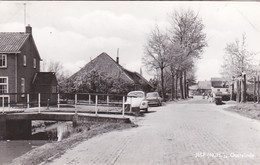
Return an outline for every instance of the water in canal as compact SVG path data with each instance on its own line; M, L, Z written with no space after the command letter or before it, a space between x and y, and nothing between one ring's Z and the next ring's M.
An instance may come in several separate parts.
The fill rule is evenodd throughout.
M38 147L47 143L50 143L58 140L59 142L62 138L62 133L67 131L66 130L68 129L68 125L72 125L72 123L64 122L58 122L60 123L51 124L46 127L42 128L40 128L37 126L39 131L30 138L34 140L10 140L0 141L0 164L7 164L12 162L12 160L18 157L35 148L36 147ZM39 124L39 123L40 122L36 123ZM46 122L45 125L46 126Z
M42 145L51 141L43 140L15 140L13 141L0 141L0 164L2 164L11 163L11 162L13 159L18 157L24 154L34 148Z

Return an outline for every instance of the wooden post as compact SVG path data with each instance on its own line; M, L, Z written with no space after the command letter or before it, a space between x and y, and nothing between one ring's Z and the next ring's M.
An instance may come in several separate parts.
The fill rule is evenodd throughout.
M29 93L27 95L27 109L31 108L30 107L30 106Z
M11 105L10 100L10 94L8 97L8 109L10 112L10 103Z
M122 111L122 115L124 118L125 110L125 97L123 95L123 100Z
M4 113L4 95L2 95L2 113Z
M98 100L98 96L96 94L95 101L95 115L97 115L97 108Z
M75 114L77 114L77 94L75 94Z
M109 95L107 95L107 112L108 112L109 100Z
M58 110L60 110L60 94L58 92L57 98L58 96L57 101Z
M132 97L130 95L130 113L132 113Z
M89 93L89 104L91 104L91 95Z
M40 105L41 97L39 92L38 94L38 113L42 112L41 111L40 108L41 110L41 103Z

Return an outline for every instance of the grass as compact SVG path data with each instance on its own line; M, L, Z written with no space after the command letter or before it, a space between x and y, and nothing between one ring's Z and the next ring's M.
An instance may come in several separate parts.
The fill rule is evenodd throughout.
M236 106L231 106L227 108L224 109L226 110L236 112L244 116L254 119L260 120L260 104L252 103L248 102L250 103L241 103L234 105Z

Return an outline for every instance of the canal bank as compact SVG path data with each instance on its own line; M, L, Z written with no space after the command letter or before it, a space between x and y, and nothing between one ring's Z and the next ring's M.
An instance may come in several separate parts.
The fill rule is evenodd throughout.
M72 129L75 130L71 133L70 133L69 137L60 141L55 141L51 143L47 143L41 146L34 148L26 153L19 157L14 159L11 164L34 164L47 163L51 160L63 154L66 150L75 146L79 143L100 134L116 130L120 130L129 128L134 127L136 127L136 125L131 123L124 123L102 122L89 122L87 123L83 123Z

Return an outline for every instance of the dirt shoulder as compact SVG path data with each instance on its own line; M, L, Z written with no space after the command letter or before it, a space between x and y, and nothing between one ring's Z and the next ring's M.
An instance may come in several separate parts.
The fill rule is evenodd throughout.
M260 104L252 103L240 103L242 104L237 104L226 108L223 110L226 110L238 113L244 116L248 117L252 119L255 119L260 120Z
M23 155L22 156L17 158L12 161L12 164L27 164L25 165L34 164L45 164L52 160L53 159L60 157L67 149L72 148L81 142L101 134L112 131L117 130L128 129L126 128L136 127L136 125L131 123L82 123L82 124L75 128L73 133L67 138L60 141L52 142L36 148Z

